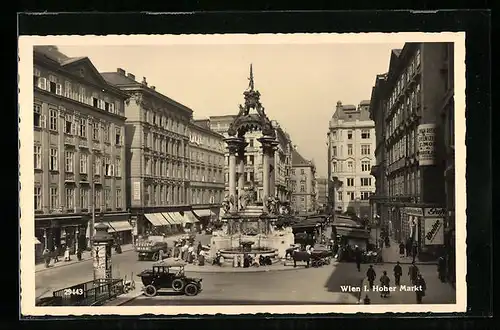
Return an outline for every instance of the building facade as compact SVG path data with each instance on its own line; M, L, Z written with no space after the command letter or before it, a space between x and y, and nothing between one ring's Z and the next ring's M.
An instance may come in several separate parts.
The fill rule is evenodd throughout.
M130 99L125 103L126 129L126 149L129 166L127 170L127 185L128 189L127 202L130 208L132 220L135 225L135 234L140 234L158 231L165 233L181 230L183 224L179 217L179 213L190 210L190 192L189 188L190 176L190 125L193 111L187 107L158 92L154 86L149 86L144 76L142 82L138 82L133 74L127 73L120 68L115 72L101 73L105 80L129 95Z
M360 217L369 219L370 213L369 199L375 190L375 179L371 174L371 168L375 163L375 125L369 116L369 101L362 101L357 107L353 105L344 105L339 101L329 124L328 138L329 156L329 172L338 182L333 191L335 211L340 212L346 212L350 210Z
M289 134L284 131L276 121L272 121L275 130L278 143L275 153L273 169L271 173L272 177L275 181L275 190L272 195L277 196L281 201L289 201L291 196L290 178L292 165L291 158L291 152L292 148L291 141ZM261 136L260 131L246 133L246 142L249 144L246 146L245 179L245 187L255 186L257 191L257 200L261 202L263 195L263 159L261 145L258 140ZM212 130L228 138L228 130L235 117L234 115L226 115L224 116L214 116L210 117L210 126ZM228 192L228 153L226 150L225 157L224 177L226 184L225 189L226 195Z
M290 203L292 211L299 214L315 212L317 208L317 202L316 197L317 193L316 184L316 168L313 162L307 160L294 148L292 151L292 160L291 181L292 195Z
M130 240L131 230L126 204L126 159L124 142L125 126L124 101L128 96L105 81L87 57L70 58L59 52L56 46L34 46L34 169L35 173L34 192L35 220L35 235L43 247L53 251L55 247L62 249L69 247L73 253L78 249L87 248L88 240L93 234L92 218L94 214L95 222L104 222L110 226L110 231L124 240Z
M323 177L319 177L316 181L317 181L317 202L319 207L324 210L326 209L328 202L328 179Z
M190 123L190 174L189 201L193 209L204 225L207 225L210 219L217 218L224 195L225 184L224 183L224 157L225 151L224 140L224 136L215 132L210 129L210 121L207 119L203 120L195 120Z
M453 83L453 45L448 43L406 43L402 50L392 50L388 74L377 76L377 81L372 93L371 108L372 118L377 122L377 126L385 131L377 136L379 163L374 174L386 183L372 200L375 210L380 216L382 223L389 228L395 239L411 243L419 255L437 255L445 244L444 231L446 215L454 210L452 197L447 201L447 191L455 189L445 184L446 171L453 168Z

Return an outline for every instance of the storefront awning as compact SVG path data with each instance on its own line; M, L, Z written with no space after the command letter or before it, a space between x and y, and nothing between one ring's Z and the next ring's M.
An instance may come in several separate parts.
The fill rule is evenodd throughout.
M163 226L166 224L160 220L155 214L150 213L148 214L144 214L147 220L154 226Z
M163 226L169 226L171 225L169 221L166 219L165 218L162 214L163 213L154 213L154 215Z
M336 230L336 234L341 236L357 238L369 239L371 234L367 231L358 229L343 227L337 227Z
M124 220L120 221L106 222L106 223L109 227L109 231L110 233L114 232L131 231L133 228L128 221Z
M177 223L167 214L169 213L162 213L160 214L164 220L165 221L170 225L174 225Z
M212 216L212 212L208 209L202 209L198 210L193 210L193 211L197 217L210 217Z
M171 219L173 224L178 225L182 225L183 223L182 219L180 218L180 214L179 214L176 212L167 212L169 213L164 213L162 214L167 214L170 219Z
M184 212L184 217L187 223L195 223L199 222L199 221L191 211L188 211Z

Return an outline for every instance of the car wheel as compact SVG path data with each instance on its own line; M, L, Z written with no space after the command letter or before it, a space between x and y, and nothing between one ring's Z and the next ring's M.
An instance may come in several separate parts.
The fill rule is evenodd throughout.
M187 284L184 290L184 291L187 296L194 296L198 294L198 287L194 284L192 283L188 283L190 284Z
M144 294L148 297L152 297L156 296L157 292L157 291L156 287L152 285L147 285L144 290Z
M158 261L159 259L159 254L158 253L154 253L152 257L153 262L154 261Z
M172 289L177 292L179 292L183 290L184 288L184 282L180 279L174 279L172 283Z

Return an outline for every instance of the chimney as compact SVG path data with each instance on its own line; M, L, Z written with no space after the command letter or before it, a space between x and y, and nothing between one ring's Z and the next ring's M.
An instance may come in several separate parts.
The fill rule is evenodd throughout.
M147 80L146 82L146 77L143 77L142 84L147 87L148 85Z
M128 72L127 77L135 81L135 75L131 73L129 73Z
M125 76L126 73L124 69L120 68L117 68L117 73L121 75Z
M153 90L156 90L156 87L155 86L151 86L149 87Z

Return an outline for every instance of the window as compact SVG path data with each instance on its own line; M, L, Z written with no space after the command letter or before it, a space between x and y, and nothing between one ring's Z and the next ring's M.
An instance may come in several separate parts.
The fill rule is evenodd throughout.
M121 177L121 158L116 158L115 161L115 176L117 177ZM161 174L162 166L164 165L161 165L160 168L160 176Z
M92 163L93 171L94 175L100 175L101 173L101 157L97 155L95 155L94 158L94 162Z
M347 146L347 150L348 156L352 156L353 152L353 146L352 144L348 144Z
M38 88L43 89L41 90L46 90L48 89L47 84L48 86L46 78L42 77L41 76L38 80Z
M92 124L92 139L96 141L99 141L99 123L98 121L94 121Z
M145 132L143 135L143 147L149 147L148 142L148 133Z
M361 178L361 186L371 186L371 178Z
M34 187L34 210L41 210L42 208L42 191L41 187Z
M348 131L347 133L347 137L350 141L351 140L353 136L353 132L352 131Z
M337 194L337 199L338 201L342 201L343 197L343 193L342 191L338 191Z
M69 173L72 173L74 169L74 152L70 151L66 151L65 154L65 171Z
M305 170L303 169L301 169L301 175L304 175L305 174Z
M350 187L354 186L354 178L347 178L347 186Z
M50 75L49 78L49 83L48 88L51 93L57 93L57 88L58 86L56 77L52 75Z
M50 148L50 152L49 169L51 171L57 171L58 169L58 149L56 148Z
M58 113L58 111L54 109L50 109L49 112L49 129L53 131L57 131Z
M296 174L296 170L294 169L291 170L293 176L294 175Z
M64 95L64 96L68 98L72 98L72 92L71 83L67 81L65 82Z
M65 117L65 125L64 132L67 134L75 134L75 126L73 121L74 119L73 115L71 115L67 114Z
M305 192L305 185L303 184L301 184L300 188L300 192Z
M87 119L85 118L80 118L79 121L79 133L80 137L85 138L87 137Z
M351 201L355 200L355 193L353 192L347 192L348 198L349 196L349 201Z
M100 189L95 189L94 194L94 202L95 208L100 208L102 204L101 191Z
M361 145L361 155L370 155L370 145Z
M110 141L110 128L108 123L104 123L103 126L103 131L104 141L105 143L109 143Z
M41 105L35 104L34 107L34 127L43 128L45 127L45 119L42 114L42 109Z
M371 193L372 192L362 191L361 194L361 200L369 200Z
M122 208L122 193L121 189L117 189L115 190L116 196L116 207L117 209ZM163 202L163 189L160 189L160 201ZM162 186L161 188L163 188Z
M34 169L41 169L42 167L42 157L41 146L35 145L34 146Z
M79 205L81 209L87 209L88 207L89 190L86 188L80 188L80 205Z
M370 137L370 131L368 130L362 130L361 134L361 138L364 139L369 139Z
M56 187L50 187L50 209L53 210L59 208L59 203L58 188Z
M81 153L80 156L80 173L85 174L87 174L88 170L88 155L84 153Z
M335 162L332 162L332 172L335 172L333 173L337 172L337 162L333 161Z
M249 147L254 147L254 139L252 138L250 139L249 140Z
M34 68L33 76L34 78L34 86L38 86L38 82L40 77L40 70L36 68Z
M66 195L66 201L65 206L67 210L71 210L74 209L75 205L74 206L75 190L73 187L69 187L65 189Z
M337 155L337 148L336 146L332 146L332 157L336 157Z
M353 172L354 170L353 166L353 162L352 161L348 161L347 164L348 173L349 172Z
M111 208L111 192L110 188L105 188L104 190L105 208L107 209Z
M362 161L361 163L361 167L363 172L367 172L371 170L371 166L370 161Z
M335 130L331 132L331 136L332 140L337 140L337 131Z
M121 145L121 127L116 127L115 130L115 144L117 145Z
M104 156L104 165L105 175L108 176L113 176L114 174L114 166L111 162L110 158L106 156L105 158Z

